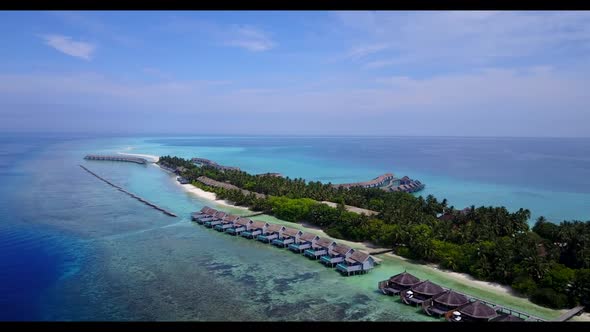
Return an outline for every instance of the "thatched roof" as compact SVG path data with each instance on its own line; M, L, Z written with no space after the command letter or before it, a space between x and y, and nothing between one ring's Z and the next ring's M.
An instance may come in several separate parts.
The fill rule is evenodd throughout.
M283 232L283 234L291 237L295 237L299 232L301 232L300 230L291 228L286 228Z
M503 321L507 322L514 321L524 321L524 319L508 314L504 314L497 316L498 317L492 319L492 321Z
M269 222L269 225L266 230L268 231L266 232L279 232L284 226L277 224L270 224Z
M321 238L320 236L320 238L316 243L317 245L322 247L327 248L334 243L336 243L333 240L325 238Z
M200 211L200 212L205 213L207 213L209 209L211 209L210 207L206 206L204 206Z
M358 251L354 251L350 257L351 260L361 263L365 262L366 260L370 258L370 256L368 253L360 251L356 250Z
M431 282L430 283L429 279L411 287L412 291L423 294L428 296L432 296L440 293L444 291L444 289L440 286Z
M497 316L496 310L480 301L476 301L462 308L462 309L458 311L462 314L475 318L484 319L488 319L493 318Z
M316 237L319 238L317 235L310 233L303 233L300 237L300 239L306 241L310 242L314 240Z
M449 290L444 293L440 295L433 299L433 301L446 306L453 307L458 307L466 304L469 303L469 299L464 295L456 292L452 290Z
M337 244L333 249L333 251L341 255L345 255L347 252L351 250L351 248L347 246L341 244Z
M417 284L421 281L418 278L406 272L401 273L391 277L389 280L392 283L402 286L412 286Z
M206 212L204 212L210 215L213 215L218 212L217 210L212 208L208 208Z

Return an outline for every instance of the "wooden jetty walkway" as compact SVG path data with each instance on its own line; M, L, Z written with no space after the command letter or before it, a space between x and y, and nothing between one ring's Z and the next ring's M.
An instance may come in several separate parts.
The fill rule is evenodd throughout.
M573 316L581 314L584 311L585 307L583 306L578 306L576 307L571 309L560 316L553 321L559 321L561 322L566 321L572 318Z
M86 155L83 159L90 160L115 161L130 162L131 162L139 164L148 164L149 162L148 160L143 158L131 156L117 155Z
M177 217L177 215L152 203L132 193L117 185L116 185L109 181L105 179L81 165L79 165L80 167L89 173L108 184L113 187L126 194L151 207L162 212L167 215L171 216L172 217Z

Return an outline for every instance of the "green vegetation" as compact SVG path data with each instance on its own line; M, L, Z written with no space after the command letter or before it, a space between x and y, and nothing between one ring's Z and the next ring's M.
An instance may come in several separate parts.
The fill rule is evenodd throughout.
M180 174L200 188L214 192L221 198L292 222L305 221L323 228L330 236L352 241L370 241L381 246L393 248L398 255L418 260L437 263L444 268L469 274L479 279L507 284L536 303L553 308L562 308L579 304L590 305L590 222L565 221L558 225L549 222L543 217L539 218L532 230L528 228L529 211L524 209L511 213L504 207L471 207L458 211L445 200L440 201L430 195L425 199L401 192L388 192L374 188L369 189L357 187L349 189L335 188L329 184L269 176L256 176L240 171L222 171L209 167L197 167L187 160L169 156L160 158L159 163L174 168L182 166L187 169ZM257 198L254 194L246 195L239 190L230 190L206 186L195 180L200 176L205 176L218 181L224 181L250 191L265 194L267 198ZM345 204L378 211L378 215L371 217L346 211ZM317 202L328 201L339 203L337 209Z

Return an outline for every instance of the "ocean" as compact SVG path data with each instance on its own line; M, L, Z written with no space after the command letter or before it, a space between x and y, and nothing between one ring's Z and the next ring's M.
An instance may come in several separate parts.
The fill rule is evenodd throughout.
M558 316L558 312L536 306L524 299L469 286L426 267L393 258L384 258L383 264L367 275L343 278L333 270L285 250L208 230L189 221L189 213L211 203L188 193L175 183L173 176L153 166L83 160L84 154L122 152L207 158L254 173L279 172L287 176L336 183L367 180L388 172L417 179L426 184L425 190L416 194L446 198L457 208L473 205L504 205L510 209L527 208L532 211L531 225L540 214L555 222L567 219L589 220L590 214L590 139L405 137L243 137L225 136L203 137L90 137L67 135L2 135L0 139L0 242L0 320L188 320L211 321L238 320L375 320L408 321L434 320L394 298L381 295L376 288L378 282L405 269L419 277L546 318ZM146 206L84 172L79 164L180 216L172 218Z

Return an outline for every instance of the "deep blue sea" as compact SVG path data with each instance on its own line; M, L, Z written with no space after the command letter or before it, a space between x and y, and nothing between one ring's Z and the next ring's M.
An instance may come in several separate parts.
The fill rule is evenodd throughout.
M0 141L0 320L396 320L430 320L418 312L376 292L376 282L405 269L410 269L417 275L539 315L554 316L554 312L534 306L525 300L478 290L421 267L390 259L368 275L345 278L313 261L254 242L234 238L193 225L188 219L189 213L211 203L186 192L174 182L174 177L156 167L123 163L87 161L82 159L85 154L121 152L207 158L254 173L279 172L288 176L335 183L367 180L386 172L418 179L427 185L420 194L446 198L457 208L473 205L504 205L513 210L521 207L530 209L534 219L542 214L555 223L565 219L590 220L590 139L524 138L378 137L89 137L67 135L1 135ZM170 218L122 194L81 170L79 163L129 190L177 213L180 218Z

